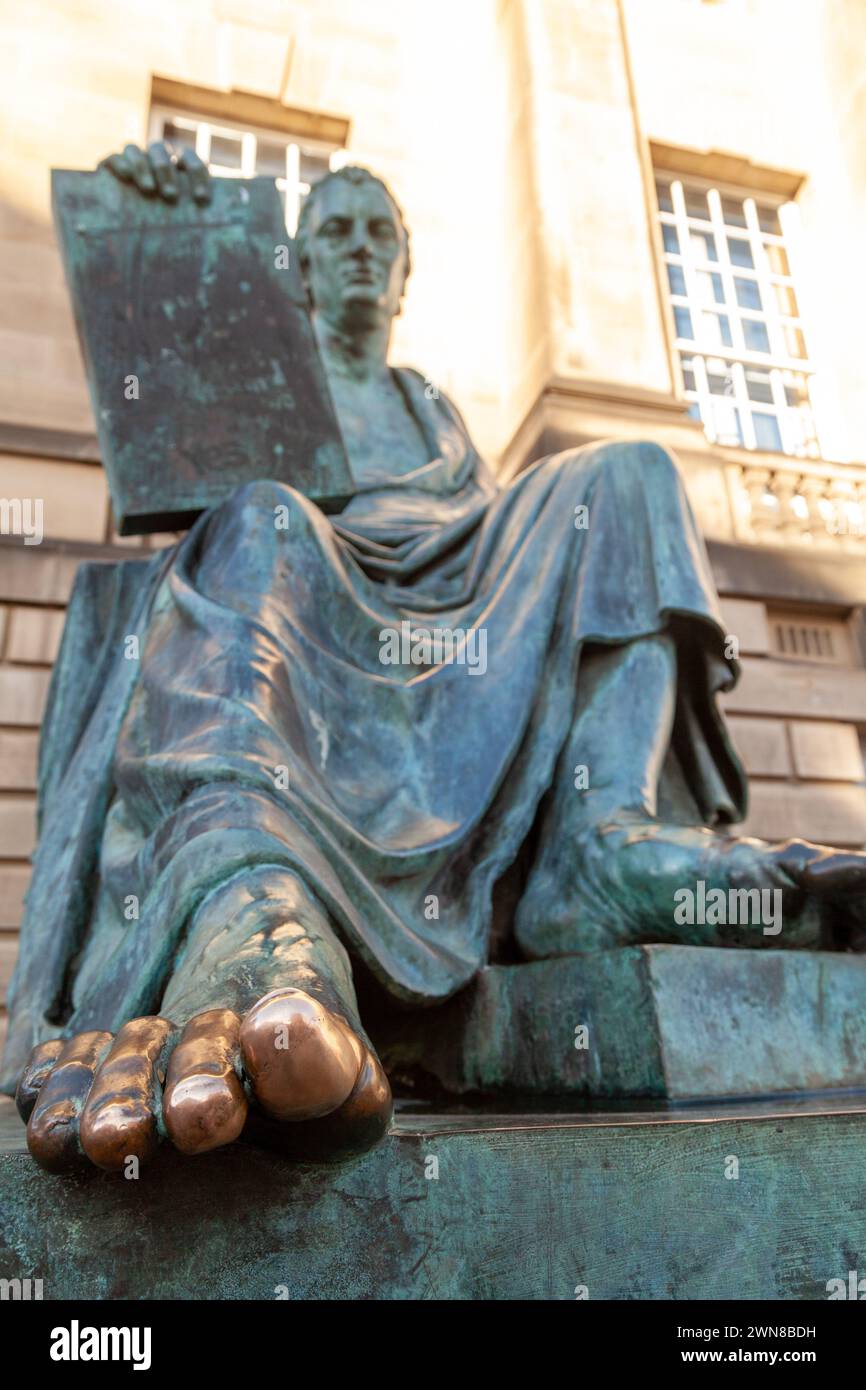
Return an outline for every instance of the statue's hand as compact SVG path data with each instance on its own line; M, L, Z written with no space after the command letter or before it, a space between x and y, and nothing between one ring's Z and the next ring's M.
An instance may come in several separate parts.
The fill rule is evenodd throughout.
M122 153L111 154L100 162L99 168L107 168L121 180L134 186L143 194L156 196L174 204L182 194L186 181L178 178L178 170L187 172L189 191L198 204L207 204L211 198L211 181L208 169L192 148L185 147L175 156L169 146L162 142L153 142L146 151L133 144L128 144Z

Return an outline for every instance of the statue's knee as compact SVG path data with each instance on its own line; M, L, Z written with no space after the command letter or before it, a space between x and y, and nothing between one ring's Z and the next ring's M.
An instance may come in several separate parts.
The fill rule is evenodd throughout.
M267 479L260 479L243 485L233 494L230 504L233 519L239 521L242 526L256 530L265 525L278 529L289 530L289 518L303 503L302 495L285 483Z
M232 498L238 507L249 507L259 510L273 510L274 506L297 499L302 495L286 483L271 479L257 479L238 488Z
M611 439L598 448L599 459L606 468L620 468L627 471L636 470L642 473L676 473L677 467L669 451L653 439Z
M619 476L634 477L646 482L650 480L660 483L665 481L678 480L679 476L676 463L668 450L655 441L649 440L631 441L609 441L599 445L592 453L597 467L605 473L615 473Z
M635 445L638 455L637 465L643 473L671 480L679 480L679 471L673 455L664 447L656 441L648 440L642 440Z

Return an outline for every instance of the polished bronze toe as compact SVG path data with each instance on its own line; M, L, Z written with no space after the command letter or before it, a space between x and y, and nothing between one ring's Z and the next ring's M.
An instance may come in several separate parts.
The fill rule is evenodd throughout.
M80 1033L66 1042L40 1090L27 1127L27 1142L31 1155L42 1167L54 1172L62 1172L82 1165L84 1161L79 1138L79 1120L100 1061L108 1050L112 1040L111 1033L99 1031Z
M172 1029L170 1021L159 1017L144 1017L130 1021L118 1032L110 1049L98 1068L80 1120L80 1138L83 1151L96 1166L108 1171L120 1171L131 1157L142 1164L151 1158L158 1144L157 1117L159 1105L157 1067L162 1049Z
M20 1116L26 1123L29 1119L41 1089L65 1045L64 1039L56 1038L37 1045L33 1050L21 1074L16 1091L15 1100Z
M364 1055L363 1044L343 1020L302 990L287 988L269 993L253 1007L243 1020L240 1032L242 1056L257 1102L267 1114L278 1120L312 1119L332 1112L346 1100L356 1084Z
M238 1073L240 1019L231 1010L212 1010L195 1017L187 1024L170 1060L163 1109L166 1132L177 1149L186 1154L193 1155L233 1142L242 1131L247 1115L248 1104Z

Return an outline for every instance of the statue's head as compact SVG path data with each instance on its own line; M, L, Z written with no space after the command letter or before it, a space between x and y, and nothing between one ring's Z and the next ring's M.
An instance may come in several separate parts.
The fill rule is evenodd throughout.
M398 312L411 266L408 233L399 206L385 183L362 167L347 166L330 173L314 185L301 210L296 236L300 268L312 309L334 324L371 326L388 323Z

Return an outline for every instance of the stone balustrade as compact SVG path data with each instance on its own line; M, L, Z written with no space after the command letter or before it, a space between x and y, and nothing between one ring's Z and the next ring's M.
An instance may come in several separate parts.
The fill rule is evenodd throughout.
M728 464L727 473L737 539L765 544L793 545L866 554L866 468L786 459L775 465L763 458L760 463Z

